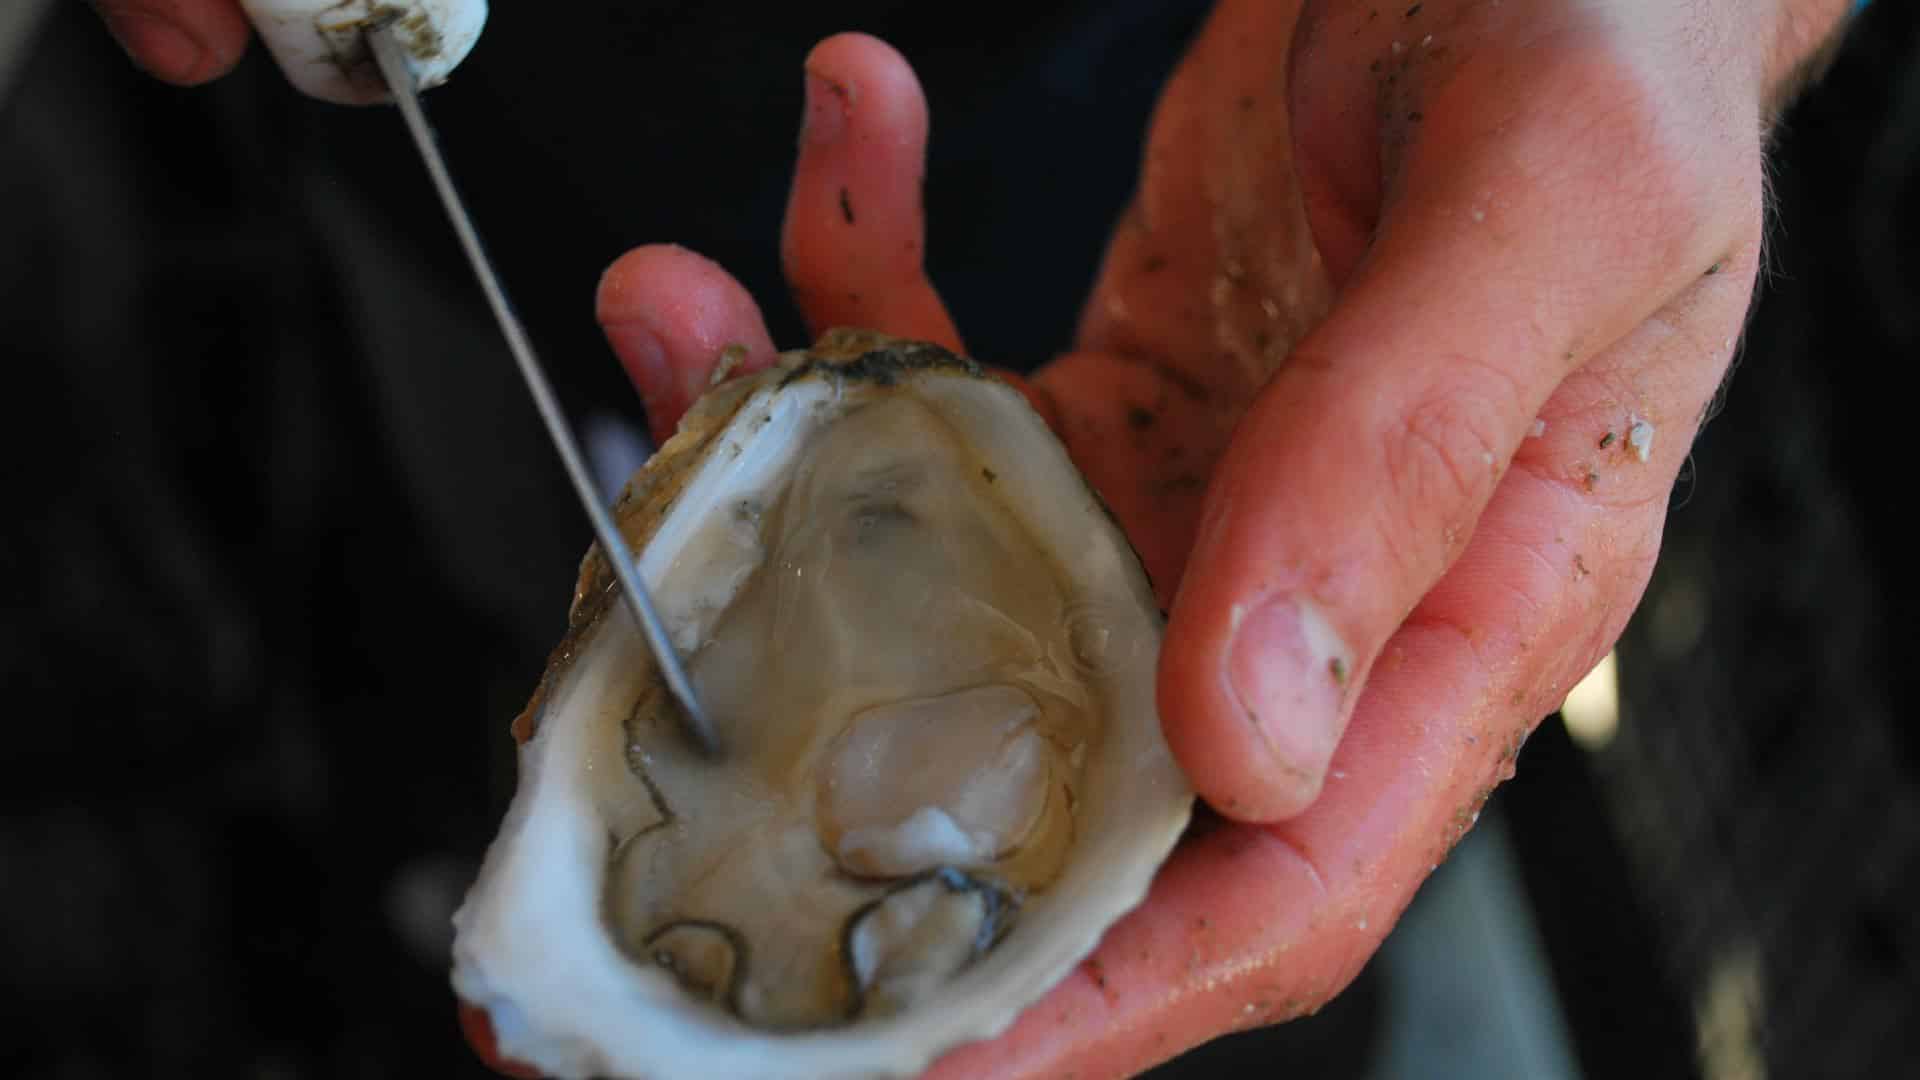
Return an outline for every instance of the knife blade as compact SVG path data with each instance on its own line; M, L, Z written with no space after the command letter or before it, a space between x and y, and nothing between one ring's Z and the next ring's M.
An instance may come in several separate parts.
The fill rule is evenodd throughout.
M469 214L455 186L419 100L419 87L404 47L389 25L368 30L365 38L401 114L525 382L624 595L673 697L679 702L684 733L709 757L722 752L717 735L642 579L636 563L607 508L601 502L571 426L559 406L529 338L513 310Z

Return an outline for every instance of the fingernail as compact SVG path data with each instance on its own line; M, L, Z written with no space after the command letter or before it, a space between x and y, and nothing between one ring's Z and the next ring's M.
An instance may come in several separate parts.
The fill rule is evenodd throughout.
M850 90L843 84L831 81L808 70L805 76L805 91L806 101L802 135L804 141L816 145L825 145L837 140L845 129L850 105Z
M207 54L200 42L174 23L147 12L135 11L120 11L105 15L109 30L136 65L157 77L172 81L186 81L195 77L203 67Z
M1346 692L1353 673L1353 653L1317 606L1298 595L1282 595L1243 615L1238 607L1228 661L1228 678L1240 706L1274 760L1275 768L1316 787L1333 753L1344 726Z

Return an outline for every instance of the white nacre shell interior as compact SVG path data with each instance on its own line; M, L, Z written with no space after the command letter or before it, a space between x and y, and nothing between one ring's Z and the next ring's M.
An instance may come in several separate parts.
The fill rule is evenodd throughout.
M1137 557L1051 433L1018 392L937 348L845 331L767 371L717 388L631 486L619 514L726 750L706 760L682 739L651 659L595 553L588 558L570 632L529 710L517 794L457 922L453 983L462 999L487 1011L502 1054L560 1077L878 1077L914 1074L951 1046L997 1034L1084 958L1111 924L1138 903L1186 824L1193 799L1162 738L1153 698L1161 618Z

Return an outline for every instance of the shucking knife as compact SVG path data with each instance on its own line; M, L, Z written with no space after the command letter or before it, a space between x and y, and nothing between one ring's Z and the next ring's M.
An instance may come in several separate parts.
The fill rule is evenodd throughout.
M294 86L313 97L357 105L392 100L401 114L596 535L598 541L671 693L679 702L686 734L710 757L720 753L717 735L640 575L638 566L608 509L602 504L579 446L526 333L515 314L444 161L418 98L422 90L441 81L472 47L486 18L486 3L469 0L420 0L414 3L379 3L372 0L241 0L243 6Z

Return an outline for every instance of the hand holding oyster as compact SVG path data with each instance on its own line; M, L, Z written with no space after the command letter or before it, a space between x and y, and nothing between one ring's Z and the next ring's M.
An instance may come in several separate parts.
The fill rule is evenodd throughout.
M1018 391L937 346L846 330L710 392L629 486L616 512L728 752L711 760L685 744L668 695L597 551L585 560L567 634L521 724L521 789L457 922L454 983L462 999L485 1010L503 1055L563 1077L823 1077L908 1075L956 1043L997 1033L1090 952L1108 926L1138 902L1186 823L1193 795L1163 742L1153 698L1161 617L1136 555L1045 424Z
M1115 511L1171 613L1154 687L1169 746L1198 794L1222 815L1190 829L1135 910L1003 1036L950 1051L930 1071L943 1078L1127 1075L1217 1035L1312 1012L1351 980L1513 763L1523 738L1616 639L1647 581L1674 479L1729 355L1755 278L1761 215L1759 124L1762 65L1710 53L1759 49L1769 64L1808 55L1770 33L1720 34L1742 5L1574 5L1417 4L1389 20L1351 4L1220 0L1157 100L1134 199L1118 220L1073 340L1027 387L1088 479ZM618 937L624 960L745 1033L701 1045L729 1068L762 1068L743 1047L889 1043L920 1015L985 1010L971 991L1025 963L1027 939L1069 952L1044 924L1066 911L1106 796L1090 740L1132 731L1132 697L1068 675L1081 651L1072 625L1004 633L1013 651L941 650L937 669L980 672L976 682L918 687L888 675L892 647L818 654L861 658L886 698L805 708L837 732L812 746L812 808L782 817L755 800L794 793L801 746L772 752L752 791L711 819L738 843L700 866L662 822L695 792L691 769L611 835L586 829L528 856L596 866L617 889L570 888L586 932ZM959 337L922 265L926 103L906 62L874 39L843 34L808 57L808 114L783 233L784 271L810 327L868 326L960 351ZM720 346L740 342L750 371L776 361L760 308L726 272L688 252L653 246L623 256L601 283L600 321L659 423L671 424L698 396ZM639 885L611 862L617 842L676 882L812 879L867 887L835 968L800 943L852 902L736 915L793 929L777 998L751 940L699 922L700 887ZM1047 606L1081 563L1033 528L1030 550L1053 553L1053 583L968 581L967 597L999 613ZM902 511L995 544L1008 536L994 513L905 498ZM627 783L625 702L596 723L607 739L591 768ZM794 1055L779 1064L856 1073L921 1059L861 1050L858 1060ZM751 602L770 613L835 608L824 595L782 588ZM964 717L966 736L921 755L900 735ZM874 589L848 625L899 619L901 596ZM770 662L755 687L812 686L803 672ZM786 489L867 497L882 489L865 481ZM1663 432L1629 455L1608 431ZM579 990L558 974L532 1000ZM876 783L928 766L933 780ZM805 833L804 860L776 840ZM962 464L901 473L959 476ZM1001 485L1018 468L989 459ZM801 1027L839 1010L840 1026ZM536 824L518 808L509 832Z

